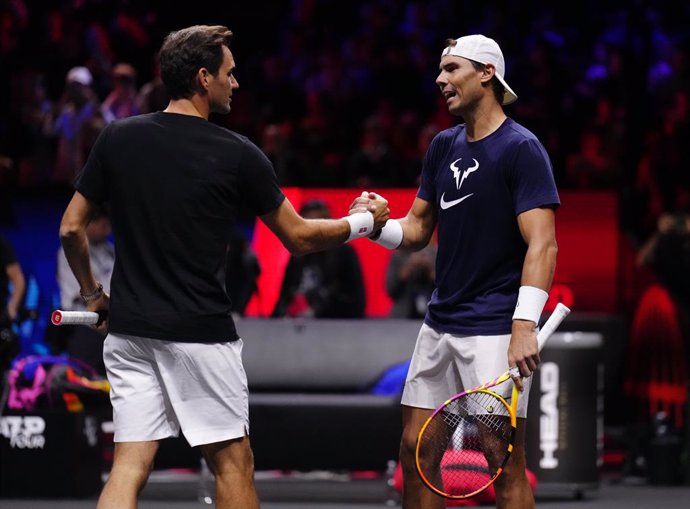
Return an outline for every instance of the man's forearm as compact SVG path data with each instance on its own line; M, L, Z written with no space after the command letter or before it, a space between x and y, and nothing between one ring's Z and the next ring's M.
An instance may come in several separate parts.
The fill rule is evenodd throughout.
M521 286L532 286L543 290L549 292L552 283L556 265L557 247L555 241L549 243L537 246L531 246L528 248L523 266L521 281Z
M61 232L60 239L69 265L81 289L81 293L89 294L97 288L97 282L94 277L91 269L89 255L88 239L84 230L75 230L65 233Z

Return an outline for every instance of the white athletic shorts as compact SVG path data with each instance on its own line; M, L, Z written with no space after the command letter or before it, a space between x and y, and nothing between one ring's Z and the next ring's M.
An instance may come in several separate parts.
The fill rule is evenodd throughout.
M110 396L113 409L114 442L152 441L179 435L180 429L192 447L242 437L248 433L249 424L247 379L242 363L242 340L213 343L194 343L176 342L110 333L104 343L104 362L111 387Z
M440 333L423 323L418 336L410 366L406 379L401 401L403 405L434 410L451 397L467 389L471 389L487 382L499 376L508 370L507 353L511 335L481 336L458 336L447 333ZM523 379L524 391L518 399L517 417L527 417L528 396L532 378ZM506 398L510 398L512 391L512 382L506 382L491 390Z

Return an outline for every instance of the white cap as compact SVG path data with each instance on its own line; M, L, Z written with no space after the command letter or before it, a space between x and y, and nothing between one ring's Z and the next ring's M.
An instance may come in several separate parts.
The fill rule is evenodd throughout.
M88 86L92 84L93 80L92 75L88 68L82 66L78 66L70 69L66 77L66 82L77 82L83 85Z
M442 56L452 55L461 57L484 64L491 64L495 66L497 78L505 88L504 98L502 104L506 105L515 101L517 96L504 79L505 71L505 61L501 50L498 44L492 39L478 34L476 35L470 35L458 38L455 45L446 47L442 52Z

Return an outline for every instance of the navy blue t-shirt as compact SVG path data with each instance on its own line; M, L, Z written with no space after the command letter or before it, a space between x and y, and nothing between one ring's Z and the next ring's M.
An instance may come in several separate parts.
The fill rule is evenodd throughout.
M468 142L464 124L443 131L434 138L425 157L418 197L438 207L438 252L436 262L436 287L429 304L425 322L437 331L463 335L494 335L510 333L527 246L518 229L517 216L523 212L540 207L558 207L560 203L549 158L543 146L531 132L511 119L507 119L496 131L481 140Z

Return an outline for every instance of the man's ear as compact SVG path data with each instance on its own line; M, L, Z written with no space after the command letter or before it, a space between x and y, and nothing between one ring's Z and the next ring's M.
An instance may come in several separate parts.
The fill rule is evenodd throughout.
M492 79L496 72L496 67L492 64L485 64L484 67L481 78L482 82L488 82Z
M206 68L204 66L198 70L197 75L197 81L199 85L200 89L204 90L208 89L209 78L210 74Z

